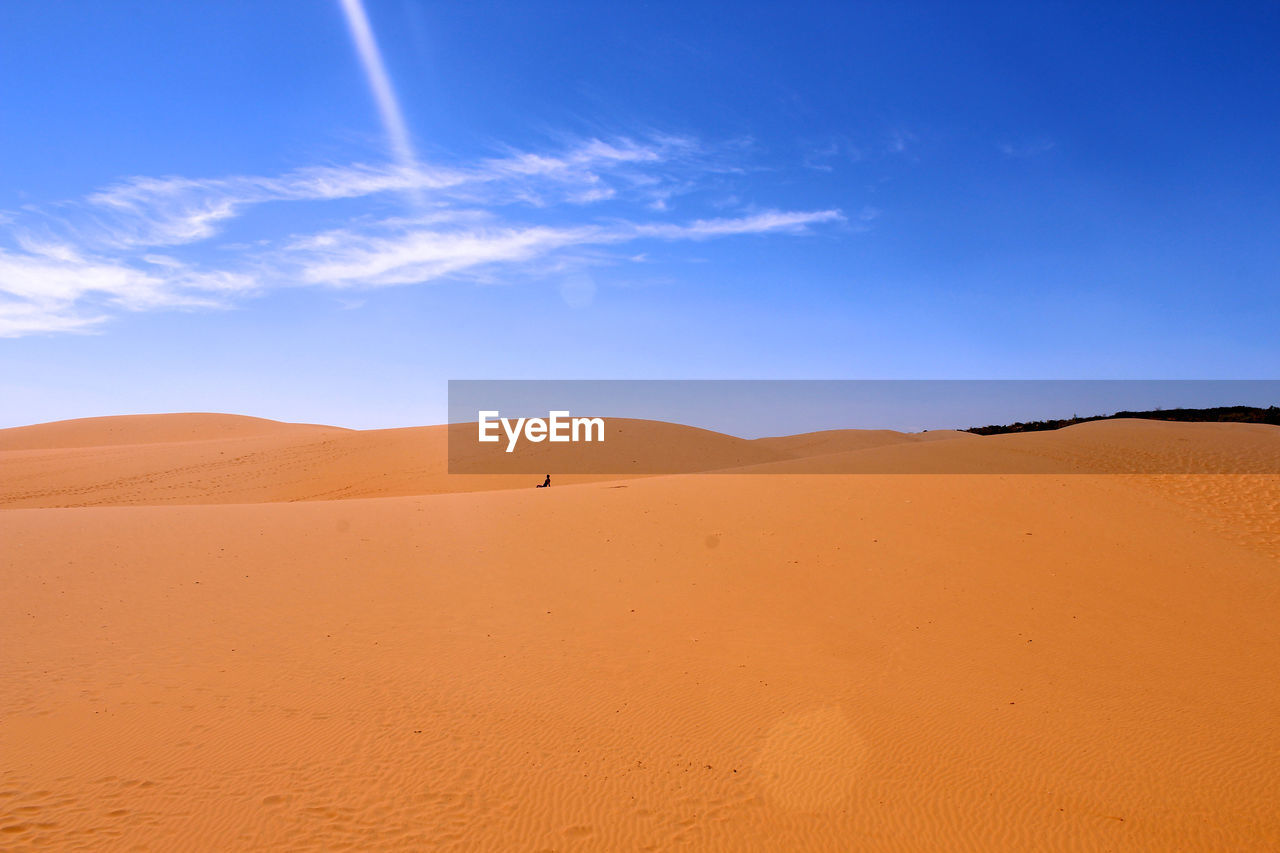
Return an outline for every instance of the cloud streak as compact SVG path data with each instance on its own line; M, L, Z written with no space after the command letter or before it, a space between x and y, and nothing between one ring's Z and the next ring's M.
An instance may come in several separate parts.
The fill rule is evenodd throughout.
M710 239L727 236L778 232L799 233L812 225L843 220L843 214L834 210L807 212L768 211L743 217L696 221L683 224L640 224L628 222L560 228L546 227L413 228L391 237L374 237L346 232L320 235L293 247L292 257L298 264L299 277L308 283L338 286L379 286L428 282L495 264L530 261L567 248L611 245L649 238L669 241Z
M445 166L397 163L313 166L274 176L234 176L222 178L140 177L120 181L78 199L0 219L0 280L0 336L92 330L124 312L233 306L255 293L277 287L308 286L349 289L536 274L541 270L594 263L610 248L631 243L701 241L757 235L794 235L845 221L840 210L743 210L737 214L697 217L698 204L689 197L739 170L690 139L657 136L646 139L585 139L548 152L508 150L496 156ZM416 193L419 202L406 211L404 193ZM641 258L644 246L627 253Z
M389 141L394 159L403 166L411 165L416 161L404 116L368 19L362 0L340 0L350 33Z

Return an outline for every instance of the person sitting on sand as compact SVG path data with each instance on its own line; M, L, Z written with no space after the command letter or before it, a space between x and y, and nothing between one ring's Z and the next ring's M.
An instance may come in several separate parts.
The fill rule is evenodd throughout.
M545 488L550 486L550 476L551 475L547 474L544 481L541 485L536 486L536 488Z

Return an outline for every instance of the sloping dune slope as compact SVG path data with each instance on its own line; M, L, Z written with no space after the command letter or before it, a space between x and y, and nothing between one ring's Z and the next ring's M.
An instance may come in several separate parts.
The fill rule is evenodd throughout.
M519 444L512 455L505 454L503 441L459 458L474 475L448 475L448 436L471 438L474 424L360 431L219 415L161 415L62 422L0 431L0 506L16 507L268 502L397 496L526 487L552 472L558 485L653 473L717 470L770 463L840 449L916 441L922 437L889 431L845 430L806 436L751 441L698 428L652 421L609 419L607 442L589 445ZM513 461L528 473L516 475L481 473L512 470ZM575 468L604 474L562 474Z
M836 452L819 453L741 468L740 472L810 474L850 473L953 474L989 473L1004 474L1189 474L1280 474L1280 428L1268 425L1235 423L1178 423L1148 420L1120 419L1085 423L1053 431L982 436L955 432L929 440L888 441Z
M274 503L269 495L406 488L444 474L441 429L379 433L250 436L155 443L152 473L130 456L137 475L114 495L123 502L155 505L0 510L0 756L0 845L6 849L797 850L1273 850L1280 846L1280 690L1280 478L1273 475L678 475L582 483L543 490L516 488ZM1119 425L1115 440L1163 457L1184 457L1191 432ZM181 480L169 455L197 444L216 473ZM1225 454L1268 453L1268 438L1216 431ZM1106 434L1049 443L1044 453L1100 455ZM35 449L11 451L73 483L68 458ZM960 437L841 452L895 452L902 447L982 447L988 439ZM239 463L214 459L244 441ZM279 461L316 445L303 465ZM265 502L221 504L232 493ZM208 484L214 504L196 504Z
M10 444L38 445L40 449L0 450L0 506L16 507L275 502L393 496L526 487L557 468L538 445L526 445L522 452L535 458L540 475L448 475L448 426L359 431L263 422L274 426L254 432L244 429L227 435L216 415L209 423L187 421L179 431L148 423L135 438L162 433L165 437L149 443L119 441L101 446L86 445L102 436L113 439L119 435L92 428L69 432L57 424L29 428ZM749 441L674 425L664 425L657 437L644 439L643 446L653 448L674 444L685 448L677 458L688 465L700 460L723 467L778 459L778 454L751 450ZM634 450L635 441L619 441L603 446L618 459ZM557 484L602 480L602 476L557 476ZM629 457L610 468L643 466ZM6 446L6 431L0 431L0 447ZM188 432L201 438L181 440Z
M134 444L148 444L240 438L252 436L289 435L295 436L347 432L341 428L321 425L286 423L266 419L235 415L204 413L175 413L171 414L114 416L59 421L0 430L0 451L89 447Z
M972 440L980 437L970 433L952 430L937 430L918 433L905 433L893 430L853 429L841 429L757 439L752 443L797 458L818 456L862 450L907 443L929 442L953 439Z

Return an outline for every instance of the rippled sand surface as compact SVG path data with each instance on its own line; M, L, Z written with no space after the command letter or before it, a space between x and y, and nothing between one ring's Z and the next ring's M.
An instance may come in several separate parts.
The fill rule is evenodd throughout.
M871 471L895 454L951 452L973 465L995 444L969 435L922 441L850 434L709 449L741 465L771 465L775 473L572 479L538 491L522 478L448 477L440 428L360 432L209 416L0 430L0 848L23 850L441 849L446 850L1150 849L1267 850L1280 846L1280 594L1280 476L1260 474L809 474L820 455L862 458L837 463ZM1272 438L1217 425L1099 423L1092 432L1064 430L1016 446L1031 468L1148 455L1155 465L1216 440L1223 458L1268 460Z

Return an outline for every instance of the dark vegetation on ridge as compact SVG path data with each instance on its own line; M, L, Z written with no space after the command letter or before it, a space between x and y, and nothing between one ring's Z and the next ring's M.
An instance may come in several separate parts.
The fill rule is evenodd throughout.
M984 435L1051 430L1086 422L1122 418L1132 418L1187 422L1232 422L1269 424L1280 426L1280 408L1274 405L1264 409L1246 406L1234 406L1196 409L1192 408L1158 409L1150 411L1121 411L1111 415L1099 415L1084 417L1075 416L1069 419L1049 420L967 428L966 432Z

